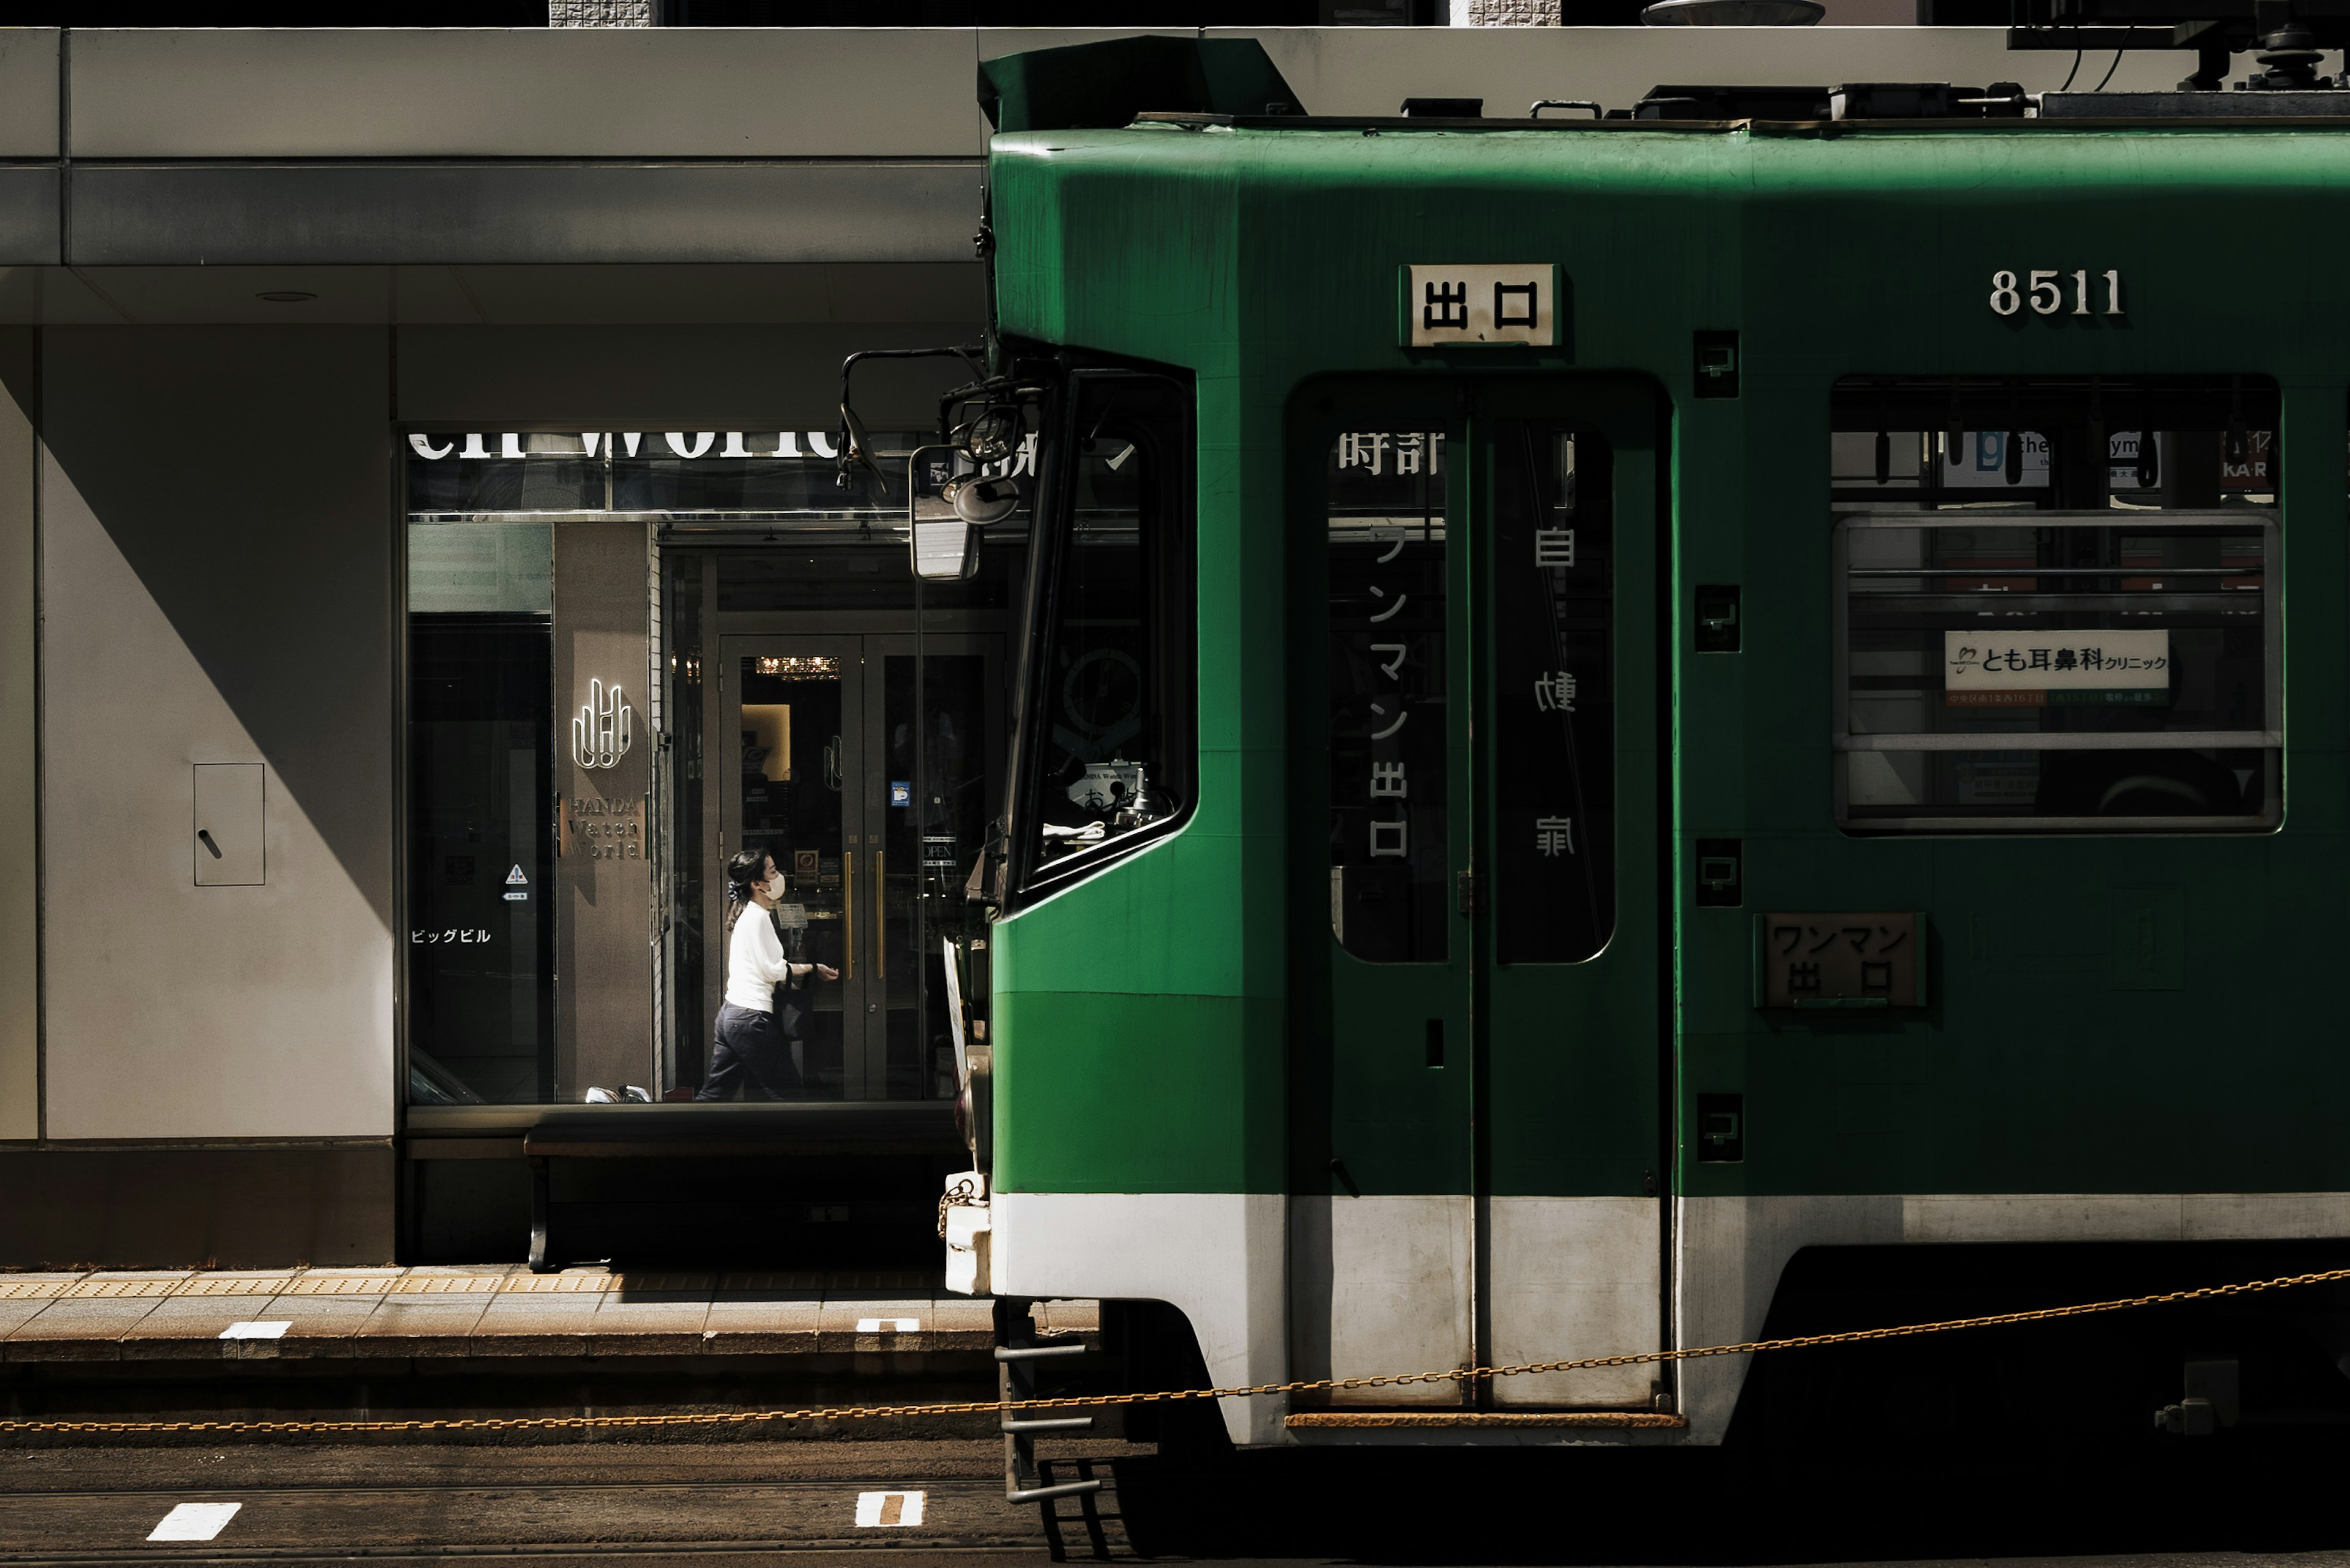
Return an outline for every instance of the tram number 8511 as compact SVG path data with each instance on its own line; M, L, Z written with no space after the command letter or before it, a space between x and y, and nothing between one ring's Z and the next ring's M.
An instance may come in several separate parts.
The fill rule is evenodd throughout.
M1993 274L1989 303L1994 313L2003 317L2015 316L2027 303L2034 313L2047 317L2064 313L2067 275L2060 269L2034 269L2022 275L2029 281L2020 282L2018 272L2002 270ZM2092 310L2092 274L2085 268L2070 272L2071 316L2124 316L2119 270L2103 271L2105 306L2102 312Z

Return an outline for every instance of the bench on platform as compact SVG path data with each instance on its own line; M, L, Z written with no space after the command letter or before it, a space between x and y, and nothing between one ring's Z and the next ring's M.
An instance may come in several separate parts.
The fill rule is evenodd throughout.
M886 1102L789 1103L698 1107L629 1105L562 1109L527 1129L523 1141L531 1178L531 1225L528 1265L533 1272L551 1272L563 1265L550 1258L551 1161L561 1159L769 1158L962 1152L951 1104Z

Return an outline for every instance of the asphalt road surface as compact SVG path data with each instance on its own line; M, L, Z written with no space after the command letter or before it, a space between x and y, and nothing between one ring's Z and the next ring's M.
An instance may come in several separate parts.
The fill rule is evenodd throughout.
M2013 1465L1995 1453L1907 1465L1893 1454L1836 1470L1734 1464L1719 1454L1573 1452L1257 1454L1210 1469L1182 1469L1141 1450L1094 1445L1091 1462L1112 1480L1090 1529L1076 1504L1060 1503L1059 1543L1067 1560L1209 1559L1228 1562L1684 1565L2061 1563L2086 1568L2350 1568L2350 1461L2334 1443L2268 1449L2181 1445L2113 1466ZM1054 1543L1038 1509L1004 1502L996 1443L820 1441L495 1447L399 1441L360 1447L247 1446L0 1450L0 1563L406 1562L473 1559L515 1563L819 1563L886 1554L889 1567L1052 1562Z

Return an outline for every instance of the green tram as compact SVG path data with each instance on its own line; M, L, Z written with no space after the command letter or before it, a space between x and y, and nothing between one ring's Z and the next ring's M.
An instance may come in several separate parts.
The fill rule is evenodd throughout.
M1296 113L1159 112L996 135L989 175L996 357L958 427L1041 433L1008 824L962 954L974 1168L943 1209L955 1286L1002 1298L1100 1297L1132 1386L1224 1386L1620 1354L2028 1307L2254 1277L2350 1260L2350 1062L2334 981L2350 814L2345 527L2350 121L2023 117L1941 93L1939 118L1325 120ZM1721 1443L1770 1388L1774 1422L1864 1428L1937 1377L1945 1406L2016 1414L2064 1389L2068 1429L2116 1434L2345 1418L2350 1301L2326 1287L1918 1345L1223 1400L1235 1443ZM1050 96L1035 55L993 67L1005 112Z

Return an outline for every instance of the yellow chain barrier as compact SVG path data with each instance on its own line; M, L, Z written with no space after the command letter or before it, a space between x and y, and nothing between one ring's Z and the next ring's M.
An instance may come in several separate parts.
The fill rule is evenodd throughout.
M841 1421L916 1417L1068 1409L1477 1381L1520 1376L1631 1366L1844 1344L1874 1342L1975 1328L2059 1320L2164 1304L2240 1296L2304 1285L2350 1281L2350 1267L2323 1272L2092 1303L1935 1322L1638 1354L1364 1377L1311 1379L1239 1386L1003 1400L659 1415L609 1415L346 1420L0 1420L0 1435L30 1434L500 1432L598 1428L621 1428L740 1425L774 1421Z

